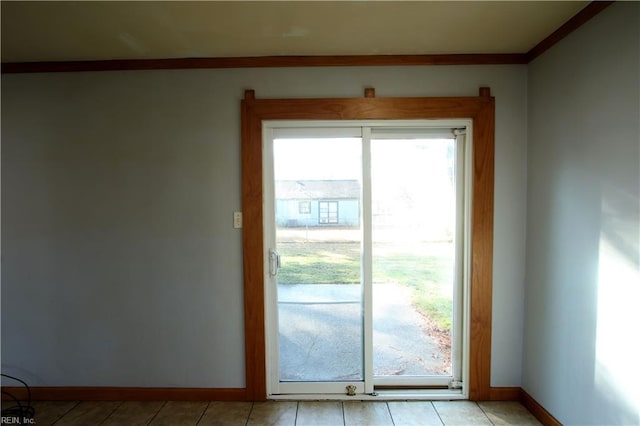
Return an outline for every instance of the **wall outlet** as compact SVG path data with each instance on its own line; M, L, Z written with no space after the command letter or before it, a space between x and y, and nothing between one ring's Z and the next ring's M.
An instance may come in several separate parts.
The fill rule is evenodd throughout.
M235 229L239 229L242 228L242 212L234 212L233 217L233 226Z

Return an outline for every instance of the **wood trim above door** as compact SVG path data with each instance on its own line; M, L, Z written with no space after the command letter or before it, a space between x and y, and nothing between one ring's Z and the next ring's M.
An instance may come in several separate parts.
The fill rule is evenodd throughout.
M243 263L244 281L246 391L248 399L258 401L266 400L266 366L263 258L264 254L263 223L262 121L267 120L306 120L473 119L473 144L472 211L470 315L470 352L469 399L474 400L486 400L490 398L491 326L492 300L494 165L494 100L488 88L481 88L478 97L444 97L376 98L372 96L356 98L296 99L256 99L253 90L247 90L241 106L242 116L242 144Z

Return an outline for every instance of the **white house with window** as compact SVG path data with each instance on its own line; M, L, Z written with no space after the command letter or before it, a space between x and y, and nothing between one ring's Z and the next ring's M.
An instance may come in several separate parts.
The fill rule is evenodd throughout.
M358 227L360 223L360 204L359 200L361 188L360 182L356 180L280 180L275 182L276 202L276 222L278 227L322 227L331 226Z

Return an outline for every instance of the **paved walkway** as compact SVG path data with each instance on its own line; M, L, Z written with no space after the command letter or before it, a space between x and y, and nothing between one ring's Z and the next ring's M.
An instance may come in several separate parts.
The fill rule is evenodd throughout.
M281 380L305 381L352 380L361 379L363 363L361 285L311 284L279 285L280 359ZM374 375L425 375L434 374L442 368L443 355L436 344L424 331L425 319L411 306L411 290L396 284L374 284L374 301L373 305Z

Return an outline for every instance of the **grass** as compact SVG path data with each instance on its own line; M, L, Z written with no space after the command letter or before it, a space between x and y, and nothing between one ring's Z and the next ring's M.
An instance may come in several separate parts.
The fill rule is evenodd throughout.
M398 283L413 290L413 304L420 312L433 320L440 329L450 332L452 317L451 286L453 269L452 260L447 252L451 245L444 243L427 243L413 246L401 246L396 244L374 245L373 278L375 283ZM282 265L279 275L279 284L360 284L360 244L352 242L290 242L279 244L278 249L282 257Z
M282 265L278 277L278 282L282 284L351 284L360 283L360 247L358 243L339 243L293 242L291 243L279 243L278 250L282 259Z

